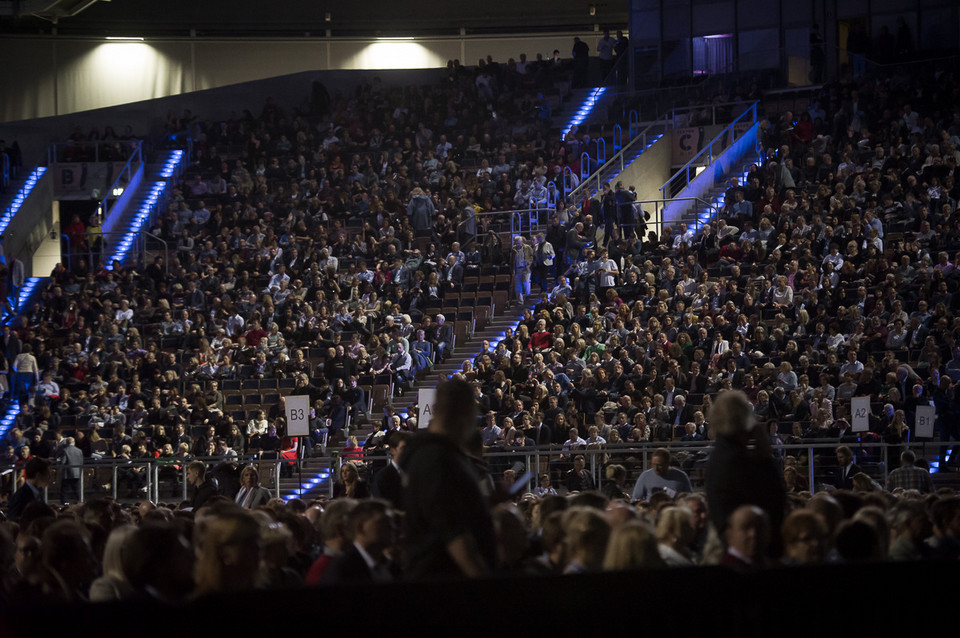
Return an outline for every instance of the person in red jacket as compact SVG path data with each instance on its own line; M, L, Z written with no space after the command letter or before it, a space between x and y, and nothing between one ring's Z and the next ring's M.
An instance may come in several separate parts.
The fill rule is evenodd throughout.
M258 321L255 320L250 323L250 330L246 333L245 338L247 345L256 349L260 344L261 340L267 337L267 332L263 329Z
M537 322L537 330L531 337L528 347L534 349L550 348L553 343L553 334L546 329L546 321L542 319Z

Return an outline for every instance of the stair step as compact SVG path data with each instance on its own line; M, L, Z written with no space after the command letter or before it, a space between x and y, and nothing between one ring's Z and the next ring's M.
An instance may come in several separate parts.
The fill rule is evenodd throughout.
M451 354L448 362L437 365L412 385L411 389L402 396L393 397L390 404L398 414L409 413L418 400L419 388L435 387L440 380L447 378L460 369L464 359L474 360L484 340L497 341L505 328L515 326L522 317L525 308L513 304L503 309L503 314L494 317L489 325L455 348ZM281 496L286 499L300 497L302 487L304 500L329 495L331 477L319 478L324 473L329 472L330 459L326 457L309 459L304 462L302 472L304 486L301 486L299 478L281 479ZM349 435L362 442L372 429L372 422L352 424ZM342 445L332 445L327 447L327 455L342 450Z

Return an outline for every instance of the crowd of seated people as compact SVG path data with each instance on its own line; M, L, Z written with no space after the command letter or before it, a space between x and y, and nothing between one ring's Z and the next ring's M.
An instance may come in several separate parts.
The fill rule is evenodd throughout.
M960 236L956 166L960 137L950 76L896 75L827 89L802 117L771 113L762 130L766 160L728 193L721 217L699 233L637 234L642 215L625 188L610 188L579 211L557 211L542 235L490 248L515 280L515 294L538 300L506 338L483 349L455 375L472 383L481 415L474 449L555 444L560 455L527 490L509 490L516 467L484 480L489 495L502 490L516 507L496 507L502 573L548 573L719 563L746 570L760 564L957 557L957 500L948 490L936 494L923 460L909 450L918 406L935 405L942 471L957 435L960 352L956 347ZM205 450L187 445L189 454L213 457L257 445L284 452L280 397L237 420L219 384L256 380L258 392L288 383L311 396L320 412L365 409L356 382L363 375L385 374L400 390L414 365L412 351L449 354L449 345L427 308L463 288L469 266L490 267L478 245L458 245L457 228L478 210L512 209L525 178L547 180L563 146L535 134L528 136L475 110L472 73L455 69L448 86L387 91L369 87L337 99L319 124L267 104L259 118L201 127L198 157L158 228L169 239L184 240L173 263L153 262L143 271L55 272L42 304L5 335L5 349L35 358L36 379L16 377L12 392L21 400L38 388L42 397L23 408L5 455L22 459L24 491L41 490L73 416L97 427L77 445L95 454L148 454L203 432ZM16 539L34 547L35 561L10 568L11 589L73 599L85 591L95 569L63 578L61 543L108 545L114 534L166 535L172 553L180 533L211 534L232 546L275 548L270 561L244 560L248 571L221 582L199 567L195 583L180 572L179 588L160 587L143 574L102 566L115 598L146 589L174 597L238 587L345 580L342 569L318 575L354 542L362 544L382 580L402 574L403 556L390 544L389 505L365 497L384 492L379 473L365 478L362 445L351 440L334 501L321 506L271 501L251 514L237 511L263 497L254 478L218 491L184 455L195 506L214 508L193 530L192 513L176 505L133 512L105 500L55 511L39 503L20 515ZM668 449L657 450L631 491L617 445L718 439L711 409L727 390L742 390L764 430L752 455L781 472L784 480L746 487L778 495L780 511L746 506L723 510L703 501ZM780 453L777 443L829 443L816 462L834 466L816 481L834 491L810 496L803 461ZM366 441L392 451L416 422L389 412ZM869 431L853 433L850 398L870 397ZM891 444L886 485L865 470L877 464L879 442ZM599 485L584 463L597 450L611 452ZM210 544L200 542L196 560L215 562ZM232 166L219 153L228 146L242 147ZM504 98L495 100L499 114L520 106ZM538 127L515 110L514 124ZM112 530L143 517L139 529ZM531 296L530 278L543 290Z
M22 406L10 436L15 456L49 455L60 436L75 434L87 458L93 436L108 441L107 456L119 456L125 437L135 459L180 454L204 456L218 447L208 428L239 454L288 449L279 395L293 391L310 395L312 442L318 443L365 418L372 389L384 386L402 394L413 380L449 356L455 342L496 299L506 301L509 284L502 273L495 284L479 286L476 279L501 274L506 216L477 218L477 212L524 208L558 173L550 169L563 159L563 146L549 134L539 93L547 82L563 80L565 72L533 61L522 70L488 60L476 70L453 65L442 84L388 89L373 81L311 113L287 113L269 99L259 114L216 123L168 113L167 132L190 131L195 153L153 229L172 249L138 268L76 260L56 268L40 303L23 311L4 340L13 400ZM69 226L78 243L90 235L93 221L75 218ZM76 132L73 144L116 137ZM538 79L532 84L516 79L529 73ZM235 428L243 440L231 440Z
M473 102L479 76L498 77L487 67L477 72L453 66L445 86L388 90L369 85L335 98L320 119L285 115L269 100L259 118L198 125L197 158L156 230L178 246L171 265L157 259L142 271L56 270L44 303L13 330L15 341L31 345L38 371L50 372L57 392L44 388L44 401L23 409L15 436L50 438L66 421L146 431L148 454L152 426L214 426L222 439L236 426L249 438L254 410L265 407L282 438L277 405L231 411L213 382L264 379L263 388L303 387L316 406L317 429L342 430L347 413L360 418L367 404L364 388L383 375L400 393L414 375L450 353L451 323L425 311L463 290L463 277L496 266L515 275L517 295L529 294L529 274L545 293L513 333L463 366L463 375L476 384L479 403L501 423L507 418L536 444L563 444L573 426L585 440L592 425L605 443L711 438L705 415L712 395L723 388L744 389L758 413L786 443L852 437L848 398L868 395L873 405L867 442L901 443L909 439L917 405L936 405L939 435L950 440L959 403L953 388L960 366L954 345L955 252L960 244L955 179L957 122L943 105L951 85L900 75L851 86L829 86L801 117L770 115L762 131L768 161L752 168L743 186L730 187L721 218L698 234L665 232L645 238L632 190L606 188L579 211L558 209L543 234L507 249L494 231L480 245L459 243L483 234L476 211L513 208L527 180L547 184L565 149L523 110L525 96L495 90L491 105L503 116L495 120ZM232 165L217 149L237 148ZM389 417L378 439L397 424Z
M476 384L480 404L495 415L500 432L504 418L531 429L538 444L585 440L594 425L605 443L711 439L705 415L714 394L727 388L744 390L755 404L757 418L770 423L770 434L786 444L823 441L858 443L858 453L878 462L882 453L868 443L902 444L911 440L918 406L936 407L936 435L945 441L960 439L959 352L957 348L960 222L956 165L960 150L960 123L949 100L956 83L951 76L897 75L850 86L828 86L797 121L792 113L772 114L761 125L766 162L751 167L745 183L730 185L720 217L698 232L652 234L643 242L635 234L639 217L624 189L608 190L564 221L556 219L531 248L565 256L544 273L543 297L504 340L463 364L462 376ZM868 432L852 432L851 397L870 397ZM956 465L957 458L946 445L939 452L942 470ZM888 466L898 465L897 453L889 454ZM511 445L503 434L492 443Z

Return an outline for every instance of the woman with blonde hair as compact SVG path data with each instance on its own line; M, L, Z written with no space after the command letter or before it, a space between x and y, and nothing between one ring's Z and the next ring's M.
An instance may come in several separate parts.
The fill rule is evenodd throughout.
M782 361L780 367L780 371L777 377L777 386L782 388L787 392L789 392L798 386L798 379L796 373L793 371L792 366L789 361Z
M900 444L910 439L910 432L909 427L906 423L904 410L899 409L894 412L893 417L890 423L885 429L882 435L885 443L892 444Z
M636 569L663 568L666 564L659 554L656 536L647 524L638 520L634 520L619 526L612 532L607 547L603 562L603 570L610 571Z
M633 426L629 434L629 439L634 442L645 441L649 441L651 436L651 429L648 424L645 414L641 411L639 411L634 415Z
M125 545L130 537L138 529L133 525L122 525L112 530L107 540L103 557L103 575L92 582L90 589L90 602L96 602L117 601L129 598L134 594L134 590L129 582L123 561Z
M694 566L694 562L690 546L694 539L695 533L692 513L684 507L667 507L660 512L656 530L656 535L658 542L658 551L667 566L675 567Z

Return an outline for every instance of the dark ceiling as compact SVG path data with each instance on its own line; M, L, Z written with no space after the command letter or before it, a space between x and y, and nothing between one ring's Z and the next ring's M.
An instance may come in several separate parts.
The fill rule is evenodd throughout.
M55 26L56 32L63 35L184 36L194 31L197 36L236 36L253 37L323 35L328 28L333 36L420 35L457 35L462 27L468 34L487 33L557 31L592 29L594 24L616 28L626 26L629 0L483 0L471 3L454 0L419 0L415 2L388 0L357 0L350 2L323 0L114 0L97 2L74 17L60 19ZM50 21L30 16L1 18L0 27L7 32L30 33L51 33L55 27Z

